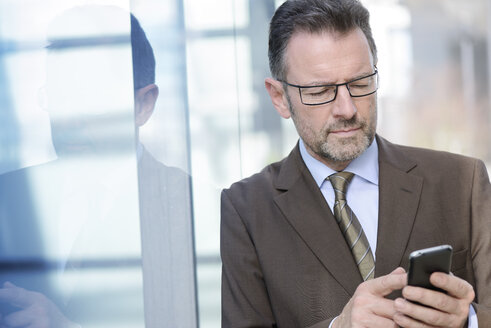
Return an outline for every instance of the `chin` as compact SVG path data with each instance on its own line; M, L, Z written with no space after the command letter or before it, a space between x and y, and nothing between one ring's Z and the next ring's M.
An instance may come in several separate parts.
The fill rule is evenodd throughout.
M325 158L329 158L336 162L348 162L353 160L361 155L368 147L370 143L368 138L356 136L357 137L344 138L341 140L337 140L333 142L328 142L324 143L321 147L321 152Z

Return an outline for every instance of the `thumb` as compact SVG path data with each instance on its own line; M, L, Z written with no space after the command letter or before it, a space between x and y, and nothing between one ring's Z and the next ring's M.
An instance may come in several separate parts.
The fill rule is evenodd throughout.
M372 280L366 281L369 282L369 288L373 294L381 296L385 296L389 294L395 290L402 289L406 284L406 280L407 280L405 272L403 268L397 268L387 275L381 276Z
M406 273L405 269L401 267L397 267L397 268L393 270L390 274L401 274Z

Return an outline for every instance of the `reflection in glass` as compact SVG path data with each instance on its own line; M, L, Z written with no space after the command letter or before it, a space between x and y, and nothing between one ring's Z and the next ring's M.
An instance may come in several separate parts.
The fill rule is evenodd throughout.
M155 60L153 51L138 21L122 9L106 6L83 6L64 11L49 23L48 40L46 53L46 85L41 88L46 94L46 108L49 114L51 139L57 158L44 164L12 170L0 176L0 230L4 237L0 241L0 322L7 325L49 322L49 326L76 327L80 324L85 327L142 327L193 327L196 321L189 176L178 168L171 168L157 161L138 140L139 127L145 124L152 115L159 92L155 82ZM44 316L32 315L33 304L46 309ZM16 107L9 106L11 126L15 126ZM8 85L13 83L7 77L3 77Z

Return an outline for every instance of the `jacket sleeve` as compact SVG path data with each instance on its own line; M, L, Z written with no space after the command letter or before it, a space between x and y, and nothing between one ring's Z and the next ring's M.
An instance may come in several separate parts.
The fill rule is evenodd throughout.
M228 191L222 191L221 200L221 241L222 277L222 327L258 327L276 327L265 283L253 241L242 219L238 210L234 207L233 200Z
M471 206L472 230L471 252L473 268L475 273L476 287L476 301L473 305L477 314L479 327L491 327L491 186L485 165L480 161L476 160L471 198L472 202Z

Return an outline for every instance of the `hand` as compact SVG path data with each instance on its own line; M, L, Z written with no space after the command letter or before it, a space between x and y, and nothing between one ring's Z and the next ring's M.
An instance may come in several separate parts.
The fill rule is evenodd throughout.
M65 317L54 303L41 293L30 291L16 286L10 282L6 282L0 290L0 301L8 303L19 308L19 311L0 317L0 327L18 327L41 328L47 327L54 328L74 328L80 326L72 322Z
M396 312L394 306L394 301L383 297L395 290L401 289L406 285L407 281L405 271L401 268L397 268L390 274L366 281L358 286L353 296L344 308L341 314L333 323L333 328L352 328L361 327L368 328L372 327L381 328L397 328L396 324L392 319Z
M395 305L397 312L394 318L395 322L401 326L409 328L416 327L435 327L458 328L464 327L468 318L469 307L474 298L475 294L473 288L469 283L462 279L449 274L439 273L433 273L430 277L431 284L444 290L449 294L447 294L423 288L411 286L405 287L402 293L406 300L400 298L396 300ZM415 301L428 306L426 307L409 302L408 300Z

